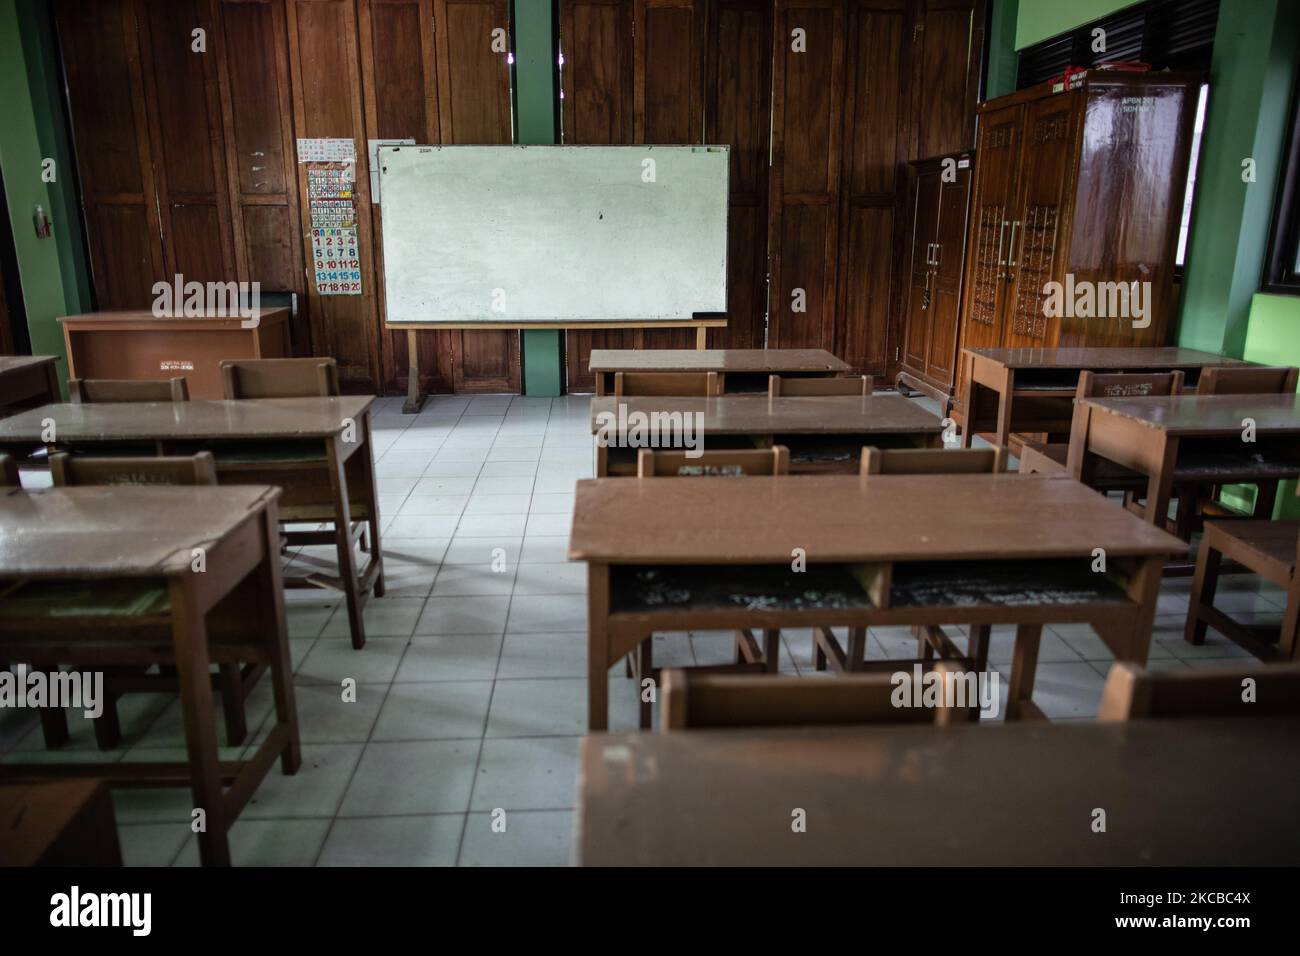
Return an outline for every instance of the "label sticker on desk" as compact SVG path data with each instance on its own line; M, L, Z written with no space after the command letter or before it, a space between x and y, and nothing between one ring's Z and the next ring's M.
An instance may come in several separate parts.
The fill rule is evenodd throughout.
M191 360L164 360L160 362L160 371L194 371L194 365Z
M357 228L353 226L344 228L315 228L311 229L313 256L313 268L317 292L322 295L361 295L362 291Z

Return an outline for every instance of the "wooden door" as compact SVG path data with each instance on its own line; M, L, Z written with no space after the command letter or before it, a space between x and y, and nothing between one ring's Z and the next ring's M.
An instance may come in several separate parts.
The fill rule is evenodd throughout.
M1067 243L1070 207L1067 195L1073 175L1073 162L1077 153L1074 133L1081 96L1069 94L1041 98L1026 104L1021 150L1019 196L1010 218L1005 281L1007 285L1003 344L1008 347L1055 347L1061 320L1044 315L1045 283L1062 280L1064 253Z
M768 0L714 0L710 7L707 73L705 142L730 145L728 229L728 327L708 331L710 347L760 348L764 346L767 304L767 229L769 137L771 106L772 3Z
M963 297L961 345L968 348L1000 346L1003 332L1003 309L1007 294L1005 285L1007 234L1017 199L1017 183L1024 108L1015 105L981 114L967 245ZM961 394L963 370L959 367L958 395Z
M166 276L165 264L139 50L136 4L130 0L59 0L56 11L74 137L96 303L99 309L147 308L152 303L152 284Z
M441 143L434 34L434 0L358 0L364 109L368 137L376 139L412 139L420 143ZM382 231L382 197L372 197L373 228L375 237L375 278L378 306L380 351L383 383L388 391L405 392L409 362L406 331L388 331L383 328L385 313ZM447 393L453 389L452 340L461 333L445 331L417 332L416 336L422 391Z
M350 0L286 0L294 131L297 138L350 138L356 147L356 180L353 197L363 278L361 295L321 295L312 281L307 288L314 352L337 359L341 386L346 392L377 392L381 390L377 328L376 283L373 277L374 246L369 195L370 187L365 128L361 108L361 84L356 7ZM311 259L310 217L303 215L301 235L304 259ZM296 164L299 195L307 196L306 164Z
M560 47L564 59L561 70L562 143L569 144L614 145L632 142L633 0L560 0ZM634 330L587 331L567 330L565 336L566 389L573 392L594 391L596 381L588 368L592 348L634 348L636 339Z
M435 0L435 40L438 83L438 100L441 142L474 145L508 144L514 141L512 112L510 51L494 51L492 44L494 31L510 32L507 0ZM518 330L450 333L452 380L456 392L516 392L520 390L519 337Z
M942 168L927 165L916 169L911 195L912 201L910 209L911 234L909 246L909 282L902 363L913 374L927 376L933 311L933 248L938 235Z
M959 164L953 168L954 178L947 180L941 175L938 182L939 196L937 204L938 221L935 235L931 287L929 334L927 344L925 371L932 383L948 391L953 386L959 327L961 288L965 243L967 234L971 169Z
M230 212L216 50L220 39L216 32L214 12L208 0L139 0L139 32L154 175L167 275L180 274L185 282L227 282L236 278L235 254Z
M922 0L917 6L913 31L910 135L911 159L922 159L970 149L974 137L975 109L979 93L985 19L985 0Z
M776 0L773 36L772 166L770 174L769 249L769 347L835 349L834 319L839 240L841 144L844 110L845 9L841 0Z
M219 80L229 215L232 225L236 270L240 281L259 282L263 291L299 293L299 315L295 318L292 332L295 355L313 355L302 243L290 90L286 15L283 0L215 0L215 31L210 37Z

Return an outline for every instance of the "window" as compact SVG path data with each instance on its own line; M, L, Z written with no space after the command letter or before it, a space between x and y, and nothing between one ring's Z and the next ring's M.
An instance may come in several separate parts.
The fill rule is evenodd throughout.
M1181 216L1179 236L1175 262L1176 267L1181 268L1185 263L1187 242L1188 244L1199 157L1206 113L1208 85L1202 84L1200 90L1196 113L1186 188Z
M1022 89L1061 76L1067 66L1093 67L1106 62L1134 60L1149 63L1155 70L1209 71L1221 0L1150 0L1089 23L1073 31L1028 47L1020 52L1017 86ZM1099 28L1105 31L1105 52L1094 52L1093 31Z
M1300 294L1300 76L1298 76L1295 90L1292 95L1290 133L1286 141L1269 251L1265 265L1263 291L1290 294Z

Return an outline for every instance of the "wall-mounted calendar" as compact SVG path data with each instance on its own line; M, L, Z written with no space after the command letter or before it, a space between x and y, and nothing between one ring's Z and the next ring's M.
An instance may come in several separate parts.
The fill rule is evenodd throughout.
M362 289L356 212L353 199L355 187L355 161L309 161L306 169L312 244L312 264L317 292L322 295L362 295Z

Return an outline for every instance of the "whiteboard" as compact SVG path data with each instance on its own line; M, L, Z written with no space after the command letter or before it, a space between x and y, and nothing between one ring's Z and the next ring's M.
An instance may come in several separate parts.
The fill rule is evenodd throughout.
M726 312L728 165L727 146L445 146L379 147L386 324L395 325L500 324L504 329L532 324L582 325L691 320L698 313Z

